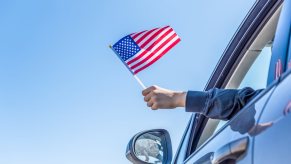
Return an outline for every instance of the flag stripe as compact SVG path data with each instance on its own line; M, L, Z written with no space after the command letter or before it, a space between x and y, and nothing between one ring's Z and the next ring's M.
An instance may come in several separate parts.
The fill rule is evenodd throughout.
M145 32L143 35L144 36L142 36L137 39L135 39L137 44L138 44L143 40L149 35L153 32L159 28L156 28Z
M145 29L144 31L136 33L130 34L130 36L134 39L140 35L141 34L147 31Z
M141 54L133 56L132 58L128 60L127 64L129 65L136 64L134 63L138 62L149 55L149 54L146 53L150 53L150 52L155 50L157 48L171 35L175 33L172 29L170 29L167 31L155 41L153 41L155 42L151 44L153 45L151 45Z
M141 40L139 41L141 42L136 42L141 48L141 44L142 45L146 42L151 38L153 37L151 36L154 36L158 34L158 32L162 29L157 29L151 32Z
M170 27L168 26L160 29L153 35L148 39L147 40L146 39L144 43L140 45L140 48L144 48L147 49L146 46L149 47L149 44L150 46L152 42L156 40L156 38L158 38L161 34L166 32L165 29Z
M138 39L137 40L147 33L147 31L145 31L135 36L134 39Z
M166 33L168 34L172 32L174 33L174 31L170 28L168 29L166 29L159 34L155 39L151 41L143 48L141 49L146 49L148 51L153 51L157 46L162 39L163 37L167 37L168 36L164 34Z
M160 50L167 44L175 37L177 36L176 33L174 33L163 42L162 43L161 45L147 56L144 56L142 57L143 59L137 63L131 66L132 65L129 65L131 69L134 69L140 65L144 62L148 60L149 59Z
M168 47L174 42L178 39L179 39L178 36L176 36L171 40L161 49L157 52L155 53L149 58L144 62L143 63L139 63L139 65L134 68L133 68L129 66L133 71L138 69L142 67L146 64L151 61L155 58L160 54Z
M160 34L146 45L141 49L146 49L148 51L153 51L153 50L155 46L156 45L157 45L160 40L163 40L159 38L161 38L166 36L165 33L169 33L173 31L171 28L166 28L168 29L163 30Z
M134 71L133 70L134 74L136 74L138 73L149 66L155 62L159 59L165 54L172 48L177 44L180 42L180 38L179 38L168 47L158 56L153 60L142 67Z

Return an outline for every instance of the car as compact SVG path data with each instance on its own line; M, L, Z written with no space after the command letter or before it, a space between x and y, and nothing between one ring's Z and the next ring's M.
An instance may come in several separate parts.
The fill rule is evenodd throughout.
M137 134L129 141L126 152L126 156L132 163L143 164L147 163L178 164L196 164L212 163L216 164L231 163L248 164L291 163L291 131L289 131L291 126L291 106L291 0L257 0L243 21L235 34L226 48L214 71L205 87L205 91L214 88L237 89L247 87L251 87L255 89L264 89L248 103L233 117L227 121L211 119L197 113L193 113L186 128L174 158L172 158L172 151L170 135L165 129L156 129L144 131Z

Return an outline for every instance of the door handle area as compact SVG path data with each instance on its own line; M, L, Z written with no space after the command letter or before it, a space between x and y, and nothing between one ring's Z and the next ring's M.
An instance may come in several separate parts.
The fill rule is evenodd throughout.
M248 147L249 138L248 137L244 137L237 140L231 142L223 146L213 153L212 159L211 162L213 164L219 164L224 162L225 161L234 160L234 161L240 157L245 153Z

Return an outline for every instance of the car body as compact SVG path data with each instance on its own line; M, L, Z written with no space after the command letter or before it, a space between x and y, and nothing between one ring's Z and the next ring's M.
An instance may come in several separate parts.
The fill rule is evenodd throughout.
M291 112L291 0L257 0L254 5L245 18L227 47L218 63L205 88L206 91L212 88L236 89L246 87L251 87L255 89L265 88L232 118L228 121L224 121L207 118L201 114L193 113L182 138L179 146L173 159L169 134L165 130L159 129L137 133L131 140L128 146L126 154L127 158L134 163L184 163L188 164L199 163L260 163L291 163L291 156L289 156L291 140L291 131L289 131L291 124L291 116L287 113ZM160 154L158 160L138 156L135 149L137 141L141 138L145 138L149 139L151 145L156 144L155 149L159 148ZM143 156L147 155L153 150L149 149L143 149Z

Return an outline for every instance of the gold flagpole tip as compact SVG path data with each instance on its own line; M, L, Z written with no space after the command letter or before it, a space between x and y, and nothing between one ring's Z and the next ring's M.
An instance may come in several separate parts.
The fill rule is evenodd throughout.
M109 45L109 48L112 48L112 45Z

